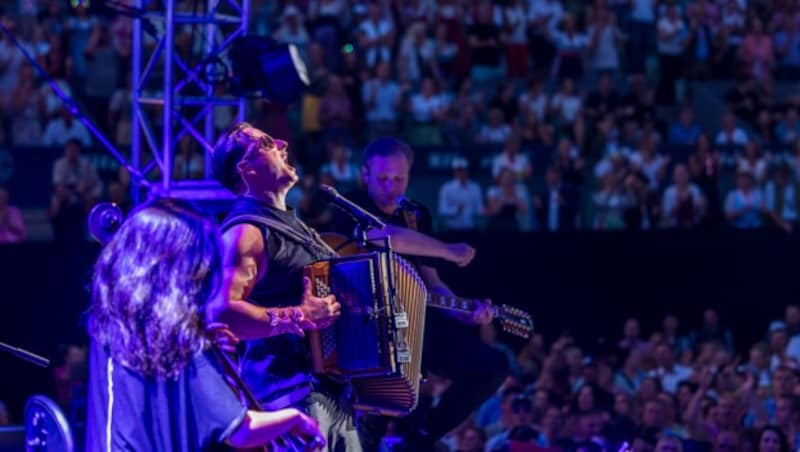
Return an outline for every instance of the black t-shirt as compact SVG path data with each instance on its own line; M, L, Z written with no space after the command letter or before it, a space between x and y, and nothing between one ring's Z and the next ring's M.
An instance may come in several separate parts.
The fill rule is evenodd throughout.
M398 209L389 216L379 209L365 190L358 190L347 193L345 197L374 215L386 223L415 230L427 235L433 235L433 221L430 212L424 205L411 201L413 210ZM339 209L335 209L333 225L333 231L349 238L353 237L358 225L356 221L350 216ZM423 257L404 255L403 257L417 265L435 266L435 259ZM416 227L412 227L407 221L411 218L415 219Z
M90 378L86 435L86 451L167 451L230 450L223 442L244 420L247 409L225 380L223 372L216 359L209 351L196 355L176 379L146 378L114 361L99 344L91 342L89 356Z
M471 47L471 57L473 66L487 66L496 67L500 65L501 51L498 45L483 47ZM470 38L475 37L481 41L485 41L489 39L494 39L495 44L499 43L500 36L500 32L498 27L492 24L476 24L469 27L468 34Z

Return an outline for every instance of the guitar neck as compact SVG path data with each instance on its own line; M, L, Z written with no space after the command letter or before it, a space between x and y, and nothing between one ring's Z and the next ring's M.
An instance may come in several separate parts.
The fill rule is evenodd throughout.
M464 313L471 313L475 311L480 300L463 298L454 296L449 296L429 293L427 303L428 306ZM491 308L496 317L499 314L497 306L492 306Z

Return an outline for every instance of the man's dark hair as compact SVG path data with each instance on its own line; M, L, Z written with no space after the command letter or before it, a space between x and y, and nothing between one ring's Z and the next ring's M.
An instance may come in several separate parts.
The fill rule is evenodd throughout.
M237 165L245 155L247 150L252 142L252 138L243 131L253 126L246 122L240 122L233 125L224 131L220 136L215 144L212 154L212 171L214 178L220 182L227 189L235 193L239 192L243 182L237 168Z
M413 151L409 145L402 141L388 137L379 138L368 144L364 151L362 166L368 167L371 159L376 156L385 157L396 155L401 155L405 156L409 163L409 167L413 164L414 156Z

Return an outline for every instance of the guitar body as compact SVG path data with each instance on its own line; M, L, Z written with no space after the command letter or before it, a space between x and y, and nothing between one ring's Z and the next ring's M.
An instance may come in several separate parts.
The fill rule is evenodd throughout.
M338 255L343 257L366 253L369 251L363 247L357 242L337 233L325 232L327 233L321 233L320 236L326 244L336 251Z

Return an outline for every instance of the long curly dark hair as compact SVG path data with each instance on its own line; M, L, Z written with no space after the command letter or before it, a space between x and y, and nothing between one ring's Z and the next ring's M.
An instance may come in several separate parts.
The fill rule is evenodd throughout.
M191 359L210 345L205 333L205 305L210 298L219 295L222 276L219 232L215 224L201 215L188 204L170 199L161 199L143 206L132 213L101 252L94 269L91 305L87 313L88 332L92 339L105 348L113 359L122 365L145 376L173 378L178 376Z

